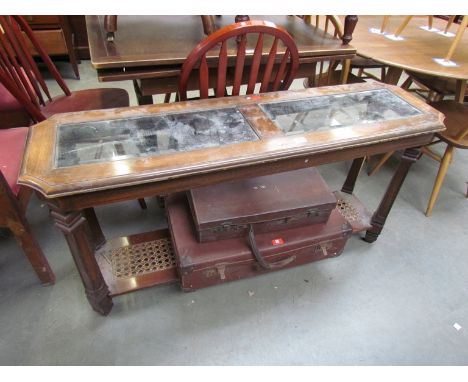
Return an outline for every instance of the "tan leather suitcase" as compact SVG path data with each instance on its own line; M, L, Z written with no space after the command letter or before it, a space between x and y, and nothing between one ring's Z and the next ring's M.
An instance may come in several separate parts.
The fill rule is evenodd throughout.
M260 233L292 228L312 224L325 223L336 205L336 198L317 170L313 168L308 168L231 182L222 183L190 190L188 196L190 206L199 242L206 242L237 237L246 237L251 224L256 233Z
M192 291L200 288L253 276L280 269L301 265L341 254L348 238L352 232L351 227L337 209L333 210L327 222L323 224L309 225L291 229L258 234L250 230L246 237L228 239L204 243L198 243L196 236L185 194L181 193L166 197L166 208L173 245L182 288L185 291Z

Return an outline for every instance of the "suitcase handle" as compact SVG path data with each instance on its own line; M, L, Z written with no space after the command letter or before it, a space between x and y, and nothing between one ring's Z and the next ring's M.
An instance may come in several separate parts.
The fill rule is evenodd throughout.
M274 262L267 262L261 255L256 244L253 228L252 223L249 226L249 235L248 235L250 247L253 254L257 261L263 268L268 269L274 269L283 267L295 260L296 256L294 255L278 261Z

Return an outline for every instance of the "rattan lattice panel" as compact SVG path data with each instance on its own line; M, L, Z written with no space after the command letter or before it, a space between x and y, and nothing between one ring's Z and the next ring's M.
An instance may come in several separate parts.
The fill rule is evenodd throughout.
M114 277L119 278L128 278L138 276L143 274L156 272L165 270L176 266L176 264L171 242L169 238L164 238L156 240L127 246L107 251L104 255L111 265Z
M359 212L355 209L353 205L342 199L338 199L337 202L337 207L342 215L350 222L358 220L360 216L359 217Z

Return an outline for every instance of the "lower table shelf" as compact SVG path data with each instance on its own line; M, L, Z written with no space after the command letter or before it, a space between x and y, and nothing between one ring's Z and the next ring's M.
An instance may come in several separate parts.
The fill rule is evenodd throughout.
M372 215L367 209L364 205L356 196L352 194L348 194L341 191L335 191L334 193L337 199L337 207L340 211L343 216L345 217L352 227L354 233L366 231L372 227L371 222Z
M96 258L104 278L109 288L111 296L119 295L148 287L175 282L179 280L172 246L168 229L164 229L156 231L117 238L107 241L105 245L98 250L96 254Z
M155 231L122 237L109 240L96 253L96 258L111 296L115 296L154 286L171 283L180 282L168 228ZM354 233L365 231L371 228L371 215L356 196L336 190L337 208L348 221L352 227Z

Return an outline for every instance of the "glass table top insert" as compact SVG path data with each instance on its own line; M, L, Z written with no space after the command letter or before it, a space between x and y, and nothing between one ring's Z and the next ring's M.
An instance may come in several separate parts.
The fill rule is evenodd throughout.
M241 113L236 107L183 113L163 114L131 118L59 125L57 129L57 146L54 166L59 168L89 163L105 162L122 159L157 155L215 147L247 141L258 140L258 136Z
M342 127L398 119L418 115L423 113L387 89L379 89L367 91L319 96L312 97L296 100L265 103L259 104L262 109L285 135L325 130Z

